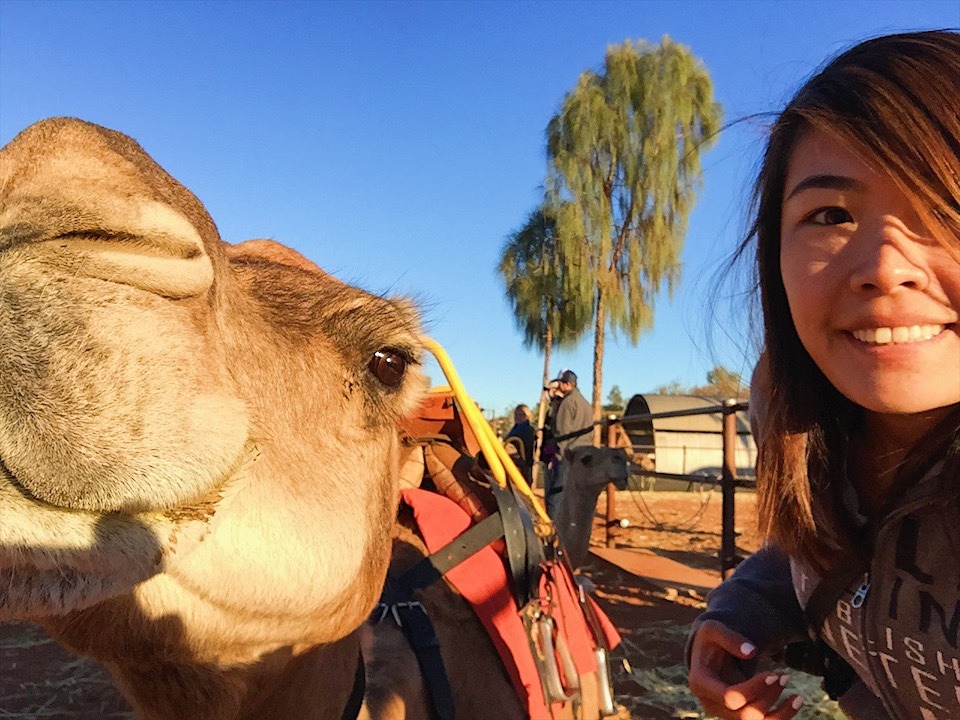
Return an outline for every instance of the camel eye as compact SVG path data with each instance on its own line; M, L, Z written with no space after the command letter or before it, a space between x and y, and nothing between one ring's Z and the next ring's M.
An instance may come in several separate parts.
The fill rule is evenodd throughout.
M382 348L374 353L368 364L368 369L385 387L395 388L400 386L407 367L407 359L397 351L391 348Z

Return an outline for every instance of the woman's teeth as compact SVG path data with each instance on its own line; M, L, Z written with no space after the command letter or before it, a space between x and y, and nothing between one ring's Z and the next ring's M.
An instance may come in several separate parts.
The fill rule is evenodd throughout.
M857 330L852 331L853 336L858 340L865 343L879 345L908 343L928 340L944 331L944 325L912 325L914 326L890 327L882 327L873 329Z

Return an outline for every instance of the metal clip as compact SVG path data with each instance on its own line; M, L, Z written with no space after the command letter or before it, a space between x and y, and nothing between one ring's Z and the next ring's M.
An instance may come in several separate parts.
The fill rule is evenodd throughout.
M531 629L536 650L534 658L538 667L544 687L544 692L548 703L557 702L566 703L580 698L580 683L571 654L561 634L556 634L556 644L553 639L556 628L553 618L545 614L541 614L535 619ZM563 670L563 680L560 675L561 665Z
M598 680L599 708L602 716L608 716L615 715L617 711L614 692L610 670L609 656L606 650L602 648L596 648L595 654L598 670Z
M850 603L853 608L859 608L863 605L868 592L870 588L869 575L865 574L863 583L860 586L854 593Z
M403 623L400 616L399 609L406 608L418 608L425 613L425 609L420 601L414 600L413 601L401 602L390 604L378 603L376 607L381 611L379 615L374 622L375 624L380 622L389 614L392 616L398 627L403 627Z

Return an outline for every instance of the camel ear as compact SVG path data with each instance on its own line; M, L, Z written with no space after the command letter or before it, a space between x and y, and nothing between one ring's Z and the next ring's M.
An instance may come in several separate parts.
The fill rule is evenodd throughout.
M571 448L567 448L563 453L563 459L567 462L572 462L573 458L573 452Z

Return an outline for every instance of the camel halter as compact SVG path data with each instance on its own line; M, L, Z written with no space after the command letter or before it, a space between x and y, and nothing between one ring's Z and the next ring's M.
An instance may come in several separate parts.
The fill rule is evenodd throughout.
M498 486L505 489L511 483L531 506L538 520L536 527L537 534L543 538L550 538L555 535L554 526L539 498L535 495L518 468L510 457L476 404L467 392L446 352L439 343L428 337L421 338L425 348L435 357L452 391L466 422L474 433L480 445L482 453Z

